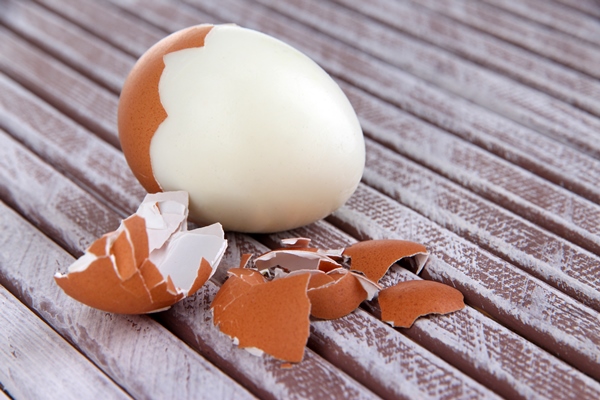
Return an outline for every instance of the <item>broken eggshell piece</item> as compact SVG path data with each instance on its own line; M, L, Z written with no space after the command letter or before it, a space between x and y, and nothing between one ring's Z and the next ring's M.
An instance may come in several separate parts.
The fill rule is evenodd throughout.
M344 249L343 255L349 257L350 269L363 272L366 277L375 282L380 280L394 263L406 258L411 258L416 267L415 274L419 274L423 268L428 258L429 254L425 246L416 242L401 240L388 239L386 240L369 240L356 243Z
M214 323L224 333L231 337L238 346L249 350L252 354L259 355L264 352L278 359L290 362L298 362L302 360L310 329L310 302L307 295L307 288L310 275L307 273L290 276L266 282L261 274L254 270L242 270L237 268L228 271L229 277L215 297L212 304Z
M381 311L381 319L393 326L409 328L417 318L430 314L445 314L463 309L465 305L462 293L453 287L435 281L417 280L412 280L398 283L394 286L384 289L379 294L379 303Z
M54 280L68 295L85 304L104 311L125 314L135 314L155 312L163 310L196 291L214 274L227 246L222 227L218 224L187 231L187 194L183 192L167 192L147 195L135 214L124 220L116 231L106 234L92 244L83 255L70 266L66 274L57 273Z

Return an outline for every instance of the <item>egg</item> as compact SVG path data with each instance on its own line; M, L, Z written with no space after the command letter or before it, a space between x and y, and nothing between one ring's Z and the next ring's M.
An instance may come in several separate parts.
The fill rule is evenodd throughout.
M183 190L190 194L190 220L202 225L220 222L226 230L261 233L287 230L308 224L327 216L345 203L355 190L361 178L365 162L365 144L359 121L348 99L332 78L312 60L294 48L268 35L231 24L193 26L172 34L151 47L137 62L124 83L118 107L119 137L124 154L135 176L149 192Z

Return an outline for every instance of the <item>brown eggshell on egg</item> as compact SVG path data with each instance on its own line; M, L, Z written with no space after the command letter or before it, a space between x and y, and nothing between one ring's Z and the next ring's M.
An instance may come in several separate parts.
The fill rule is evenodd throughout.
M381 319L396 327L402 327L409 328L418 317L430 314L445 314L460 310L465 306L462 293L453 287L438 282L422 280L413 280L411 281L401 282L394 286L382 290L379 294L379 303L381 311Z
M214 25L198 25L181 30L170 35L149 49L138 61L133 68L123 86L120 97L118 109L118 129L121 146L130 167L136 177L148 192L153 193L162 190L155 179L150 158L150 142L159 125L164 121L167 115L161 103L159 93L159 82L165 66L163 58L168 53L188 48L204 46L204 39Z
M363 272L367 278L374 282L378 282L395 262L407 257L414 257L417 264L417 275L423 267L427 259L428 255L426 247L421 244L409 241L388 239L390 240L371 240L359 242L346 248L342 254L350 257L350 265L351 269Z

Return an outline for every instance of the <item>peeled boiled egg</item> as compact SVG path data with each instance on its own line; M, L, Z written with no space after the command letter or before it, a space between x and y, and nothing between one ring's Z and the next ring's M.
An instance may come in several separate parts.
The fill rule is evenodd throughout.
M137 62L123 86L118 111L119 136L124 154L135 176L149 192L184 190L190 194L190 220L202 225L220 222L226 230L250 232L273 232L295 228L319 220L339 208L353 193L361 178L365 161L364 139L358 119L347 97L329 75L303 53L270 36L234 25L196 25L174 33L151 47Z

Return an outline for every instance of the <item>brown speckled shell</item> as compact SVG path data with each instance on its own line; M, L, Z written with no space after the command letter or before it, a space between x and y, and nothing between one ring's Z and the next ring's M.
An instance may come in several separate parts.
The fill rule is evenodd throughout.
M164 69L163 56L169 53L187 48L202 47L207 34L212 29L213 25L198 25L181 30L166 37L150 48L136 63L125 82L121 92L118 110L118 127L121 146L127 161L134 174L147 191L151 193L162 191L155 179L150 158L150 144L153 136L159 125L163 122L167 115L160 101L158 87L161 75Z

